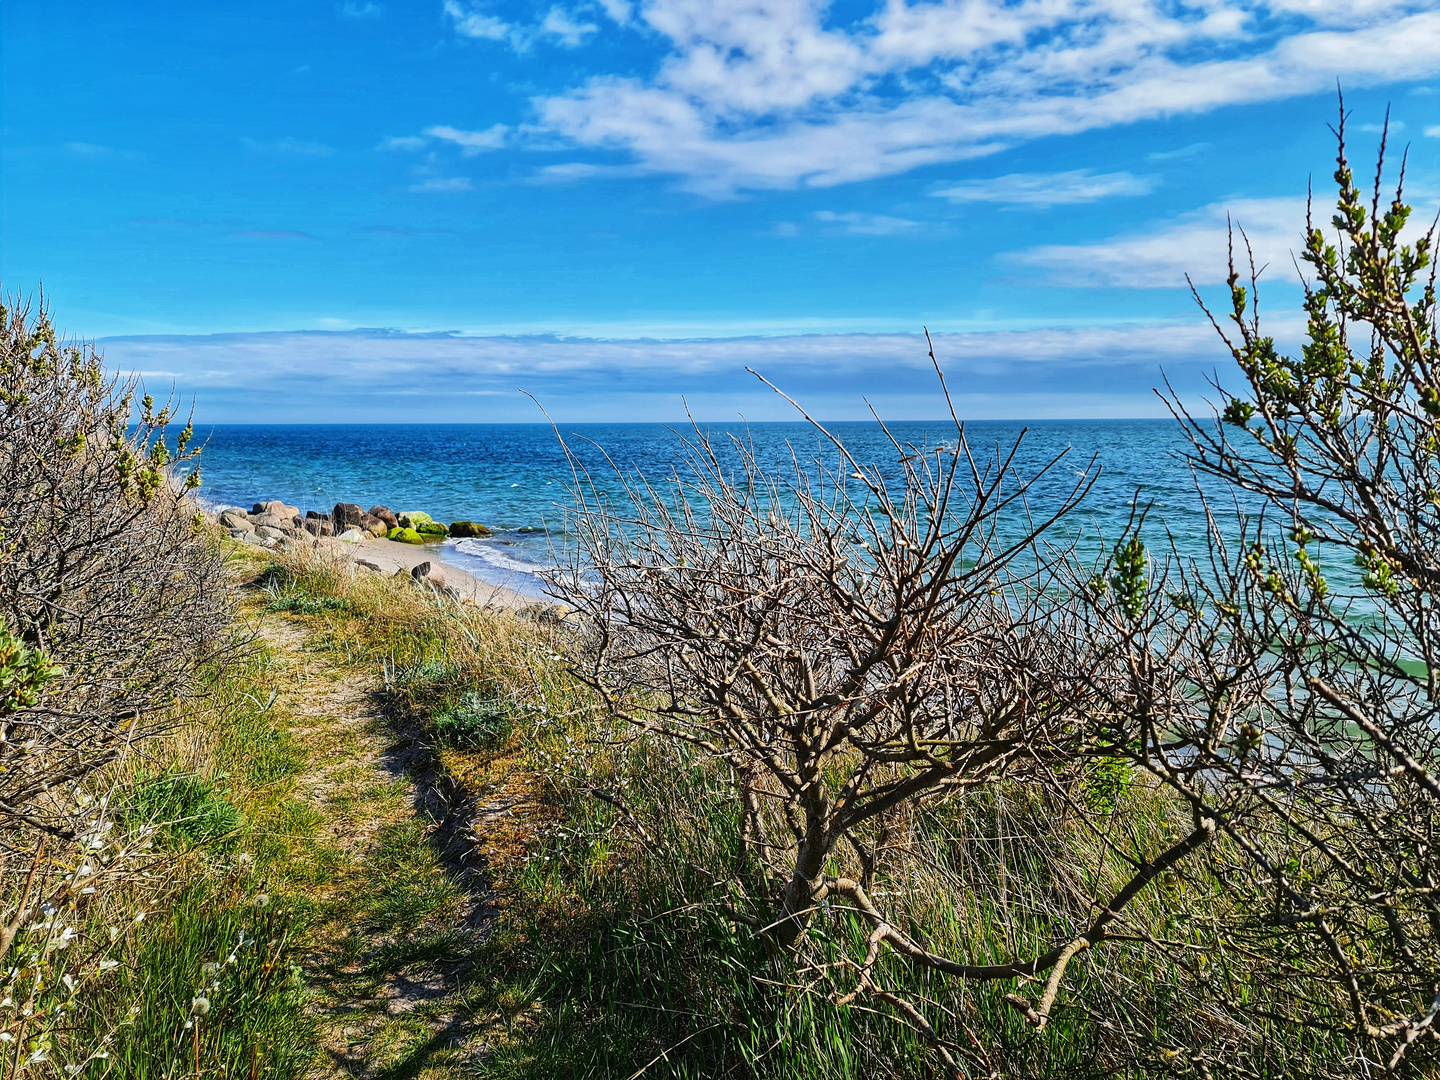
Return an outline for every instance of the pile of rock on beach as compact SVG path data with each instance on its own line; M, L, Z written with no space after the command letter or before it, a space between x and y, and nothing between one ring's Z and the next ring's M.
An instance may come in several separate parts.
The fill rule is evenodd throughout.
M473 521L457 521L448 525L435 521L426 513L418 511L395 512L382 505L372 506L368 512L357 504L337 503L331 512L308 511L303 516L297 507L275 500L256 502L248 513L237 506L219 511L219 521L235 539L258 546L271 547L290 541L318 540L323 537L333 537L341 542L354 543L370 538L386 538L400 543L419 544L438 542L448 537L486 537L491 530Z

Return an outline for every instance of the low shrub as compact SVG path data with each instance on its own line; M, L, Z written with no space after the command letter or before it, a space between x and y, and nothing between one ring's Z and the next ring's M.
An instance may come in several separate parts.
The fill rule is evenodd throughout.
M432 718L432 724L438 738L443 745L456 749L492 749L504 744L510 736L513 728L514 703L504 698L486 698L475 691L464 693L454 706L437 711Z

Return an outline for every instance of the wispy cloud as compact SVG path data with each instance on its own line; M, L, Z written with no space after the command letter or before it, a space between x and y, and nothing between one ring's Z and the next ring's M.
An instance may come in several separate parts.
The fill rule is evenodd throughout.
M432 177L421 180L409 186L408 191L415 193L458 193L470 191L473 185L469 177Z
M341 14L346 18L360 20L365 20L377 18L383 13L383 6L371 0L367 2L359 2L359 0L349 0L340 7Z
M328 157L334 153L333 148L324 143L300 140L293 137L288 137L272 140L259 140L249 137L242 137L241 142L248 150L258 153L315 157Z
M392 136L383 138L376 149L403 151L417 151L423 149L427 144L426 139L420 136Z
M820 210L813 215L816 221L839 227L837 231L849 235L876 236L887 236L912 232L923 227L920 222L895 217L859 212L840 212Z
M1147 156L1147 160L1154 162L1162 162L1193 159L1202 155L1211 148L1211 144L1207 142L1198 142L1172 150L1151 152Z
M527 24L510 22L498 16L455 0L445 0L443 10L450 18L457 33L468 38L505 42L518 52L524 52L541 43L552 44L574 49L582 45L600 29L596 24L585 20L577 12L554 5L536 22ZM622 8L616 7L616 14L622 13Z
M1003 262L1042 271L1052 283L1082 287L1185 288L1185 275L1202 284L1224 280L1227 272L1230 223L1243 230L1255 253L1257 265L1283 271L1290 266L1289 254L1299 241L1305 220L1305 202L1302 198L1243 199L1208 206L1142 231L1091 244L1047 245L1002 257Z
M1425 137L1440 138L1440 125L1433 125L1431 126L1427 126L1424 130Z
M103 160L123 160L132 161L140 159L144 156L136 151L120 149L104 145L80 141L70 141L62 144L61 149L66 155L76 158L98 161Z
M1016 173L990 179L965 181L933 191L932 195L945 198L955 203L991 203L1012 206L1046 207L1055 205L1087 203L1110 197L1144 195L1153 190L1157 183L1156 178L1135 176L1127 172L1097 174L1087 169L1048 174Z
M461 148L463 155L469 157L488 151L501 148L505 145L509 128L506 124L498 123L482 131L468 131L445 125L437 125L425 129L423 135L451 143Z
M597 75L567 92L535 100L542 124L583 149L626 152L648 172L677 175L691 189L722 197L740 189L827 186L900 173L923 165L977 158L1029 140L1320 91L1341 78L1348 87L1416 79L1440 73L1440 14L1428 0L1211 0L1173 3L1166 0L970 0L964 3L891 0L870 18L837 26L825 4L802 0L736 5L703 0L650 0L634 14L667 49L653 76ZM511 32L496 17L446 0L458 32L498 38ZM1261 19L1280 31L1254 32Z
M228 235L234 238L248 240L269 242L312 241L316 239L312 234L302 231L294 230L249 229L232 232Z

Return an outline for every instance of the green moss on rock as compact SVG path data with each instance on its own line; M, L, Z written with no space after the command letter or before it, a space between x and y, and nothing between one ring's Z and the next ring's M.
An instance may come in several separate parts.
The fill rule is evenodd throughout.
M472 521L463 520L452 523L449 528L449 535L456 537L486 537L491 535L491 531L486 526Z
M426 513L418 511L405 511L398 514L398 520L401 527L416 529L422 524L433 523L433 518Z
M387 538L393 541L418 545L425 543L425 537L413 528L397 527L388 531Z
M431 522L420 524L415 526L415 530L428 538L444 538L448 533L447 527L444 523Z

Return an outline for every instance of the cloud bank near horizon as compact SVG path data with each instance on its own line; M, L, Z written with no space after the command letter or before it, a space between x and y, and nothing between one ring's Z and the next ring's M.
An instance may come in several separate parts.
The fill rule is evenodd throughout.
M520 392L528 391L555 419L566 422L678 421L687 407L702 420L796 420L793 407L745 369L755 369L822 419L868 418L867 401L888 419L935 418L946 411L922 336L906 334L829 334L689 340L612 340L545 336L473 337L456 334L360 330L107 338L99 342L111 370L139 372L153 393L171 386L185 398L193 396L201 423L410 422L543 422L541 409ZM1166 377L1191 398L1204 390L1205 376L1228 360L1211 329L1197 322L1171 324L938 334L934 345L958 410L965 417L1003 419L1158 416L1165 410L1152 391Z

